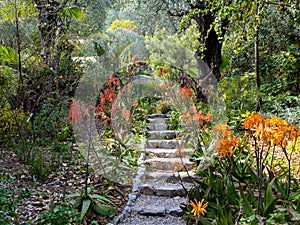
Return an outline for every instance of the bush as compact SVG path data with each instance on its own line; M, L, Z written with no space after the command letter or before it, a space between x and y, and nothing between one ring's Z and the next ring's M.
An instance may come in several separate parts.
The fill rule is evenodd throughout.
M7 104L5 104L4 108L0 108L0 146L1 148L8 147L15 142L16 142L23 136L29 136L31 133L31 128L32 130L31 123L26 122L29 115L28 113L24 113L22 108L16 109L11 109L11 107Z
M49 225L47 224L56 225L68 225L79 224L80 220L79 214L77 210L73 208L72 204L70 203L63 202L62 204L56 205L50 210L45 212L41 213L39 222L36 224L41 225Z

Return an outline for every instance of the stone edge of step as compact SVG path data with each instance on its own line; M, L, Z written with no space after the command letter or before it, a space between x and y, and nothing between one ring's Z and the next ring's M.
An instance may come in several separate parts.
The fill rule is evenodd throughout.
M171 116L168 114L152 114L147 117L148 118L152 118L150 119L157 118L168 118Z
M133 186L132 184L133 189L132 193L128 194L128 200L125 206L122 211L119 215L115 216L113 220L106 225L116 225L120 223L125 219L126 219L132 210L132 206L136 200L141 194L141 188L139 187L141 180L141 179L144 175L146 170L145 165L142 163L145 158L145 152L141 150L141 154L138 160L140 166L139 166L136 177L133 180ZM141 149L145 149L145 144L144 142L144 147Z

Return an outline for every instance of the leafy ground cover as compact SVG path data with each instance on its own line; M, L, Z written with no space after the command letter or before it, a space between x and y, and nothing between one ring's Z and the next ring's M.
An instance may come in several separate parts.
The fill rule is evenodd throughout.
M80 211L73 206L75 198L64 198L64 196L70 196L76 194L84 193L85 179L85 175L84 160L78 152L77 147L73 151L73 156L70 163L67 161L63 162L56 171L52 173L44 180L38 180L30 175L28 166L24 165L13 152L7 151L5 155L1 155L0 188L0 224L82 224L81 215ZM109 183L100 176L96 174L91 169L88 183L89 187L93 187L92 192L97 198L98 194L100 199L109 199L114 206L112 211L106 212L106 215L89 214L85 219L85 223L92 224L105 224L111 220L112 216L118 214L122 209L127 200L127 195L130 190L131 186L118 186L117 184Z

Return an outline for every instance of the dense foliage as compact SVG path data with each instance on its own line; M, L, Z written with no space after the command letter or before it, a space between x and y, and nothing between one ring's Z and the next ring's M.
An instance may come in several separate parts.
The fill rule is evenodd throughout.
M299 169L297 158L299 154L300 96L300 8L298 0L266 1L225 1L178 0L174 1L146 0L94 1L71 0L0 0L0 160L11 153L26 165L33 180L44 181L67 160L71 161L76 137L73 128L78 121L96 121L98 133L103 140L105 156L112 156L121 161L124 168L135 168L138 164L139 149L133 147L147 136L146 116L152 113L169 113L174 127L186 134L195 151L191 159L197 163L196 172L203 178L196 181L188 196L192 202L188 207L185 216L189 224L290 224L300 220ZM82 156L86 161L85 189L70 196L78 199L74 208L68 198L40 215L39 224L74 224L96 214L108 218L113 215L115 205L110 199L92 192L87 186L93 150L89 141L87 150ZM4 187L0 192L0 222L6 224L16 221L22 224L15 210L30 194L29 190L10 190ZM213 101L206 95L207 87L202 88L200 84L219 81L212 86L218 90L215 105L226 105L224 121L214 121L216 110L210 105ZM93 79L93 85L86 90L86 98L92 96L93 105L83 105L78 101L73 101L79 84ZM131 87L138 75L164 80L164 85L151 84ZM179 81L181 85L180 91L172 93L170 87ZM1 172L0 182L7 176L6 182L11 182L11 175ZM182 108L172 98L187 103ZM122 177L122 169L119 170L117 176ZM118 133L112 126L122 131ZM149 94L155 90L156 95Z

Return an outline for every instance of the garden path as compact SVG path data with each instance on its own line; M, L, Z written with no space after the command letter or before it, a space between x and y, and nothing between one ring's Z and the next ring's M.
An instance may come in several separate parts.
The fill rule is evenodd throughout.
M152 114L147 118L150 128L150 136L140 156L141 164L133 185L134 193L130 194L128 203L121 215L114 220L113 224L128 225L132 224L139 225L182 225L187 223L181 218L184 212L182 208L186 207L187 201L186 195L188 190L192 185L192 180L194 164L187 159L194 151L184 147L184 141L176 139L179 133L171 129L173 125L165 123L169 115L161 114Z

